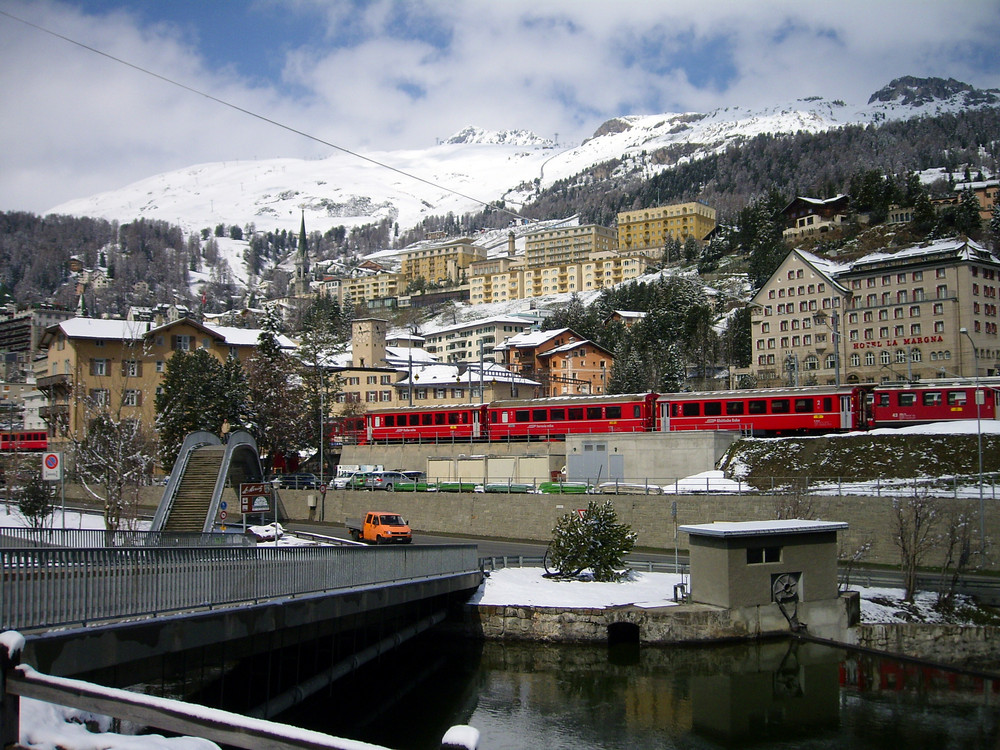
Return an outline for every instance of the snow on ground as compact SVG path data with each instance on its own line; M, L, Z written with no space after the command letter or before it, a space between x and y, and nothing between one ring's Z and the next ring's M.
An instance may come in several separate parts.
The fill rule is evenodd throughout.
M689 576L669 573L632 572L624 583L599 583L591 581L564 581L545 578L543 568L524 567L492 571L469 602L475 604L502 606L570 607L600 609L631 604L645 608L675 606L673 591L675 584L682 583L690 590ZM928 591L918 593L913 604L903 603L903 589L851 585L851 589L859 592L861 599L861 618L864 623L943 622L947 621L933 608L937 595Z

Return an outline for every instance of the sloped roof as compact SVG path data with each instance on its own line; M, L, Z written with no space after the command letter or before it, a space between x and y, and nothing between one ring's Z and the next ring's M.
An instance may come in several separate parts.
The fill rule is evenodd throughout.
M569 328L563 328L559 329L538 331L526 331L513 335L500 344L494 347L494 350L505 350L509 348L530 348L538 346L562 334L567 332L576 334Z

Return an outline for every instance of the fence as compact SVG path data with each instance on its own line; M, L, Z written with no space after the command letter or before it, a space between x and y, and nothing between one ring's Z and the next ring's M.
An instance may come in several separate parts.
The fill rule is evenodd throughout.
M0 629L28 629L90 623L128 617L153 616L173 612L238 604L419 579L441 578L479 570L475 545L382 548L354 547L157 548L153 547L75 549L45 548L0 549Z
M972 499L979 497L980 487L978 475L961 475L901 478L886 478L830 477L801 475L785 477L774 476L728 479L719 472L709 472L703 475L683 477L626 477L608 480L597 477L573 477L573 481L545 477L523 478L518 480L470 477L437 481L432 478L420 483L408 483L392 489L396 492L473 492L495 494L550 494L655 495L722 494L745 495L778 494L808 494L828 496L914 496L921 495ZM984 498L997 499L1000 474L992 472L983 474L982 493Z
M249 535L233 533L229 534L193 532L178 533L128 530L76 529L48 528L0 527L0 548L28 548L51 547L87 548L102 547L199 547L256 546L256 539Z

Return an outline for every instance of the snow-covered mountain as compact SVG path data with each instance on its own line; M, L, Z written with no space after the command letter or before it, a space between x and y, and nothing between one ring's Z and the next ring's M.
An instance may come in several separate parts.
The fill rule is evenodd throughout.
M308 229L322 231L341 224L350 227L390 218L405 230L429 215L460 214L479 209L482 203L503 199L513 211L540 189L601 163L622 159L622 169L640 170L649 175L727 148L731 144L764 133L819 132L855 123L880 122L1000 104L1000 90L978 90L956 80L905 78L893 81L859 105L814 96L762 110L729 107L706 113L679 113L621 116L605 122L582 144L568 148L525 131L490 132L470 126L424 150L373 152L357 155L340 151L320 160L278 159L203 164L151 177L122 188L55 206L50 212L128 221L143 217L165 220L192 231L221 224L254 225L259 229L297 231L303 211Z

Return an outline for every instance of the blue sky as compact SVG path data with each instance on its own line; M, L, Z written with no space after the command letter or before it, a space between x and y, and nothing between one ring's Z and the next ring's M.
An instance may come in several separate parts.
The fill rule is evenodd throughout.
M844 0L837 2L771 0L408 0L0 0L0 10L345 148L367 151L425 148L469 125L493 129L528 129L566 145L580 142L612 116L779 104L817 95L863 104L875 90L901 75L953 77L981 88L1000 87L1000 4L994 1ZM43 211L66 200L117 187L150 175L203 162L280 157L319 158L330 149L252 119L0 14L0 192L0 210Z

